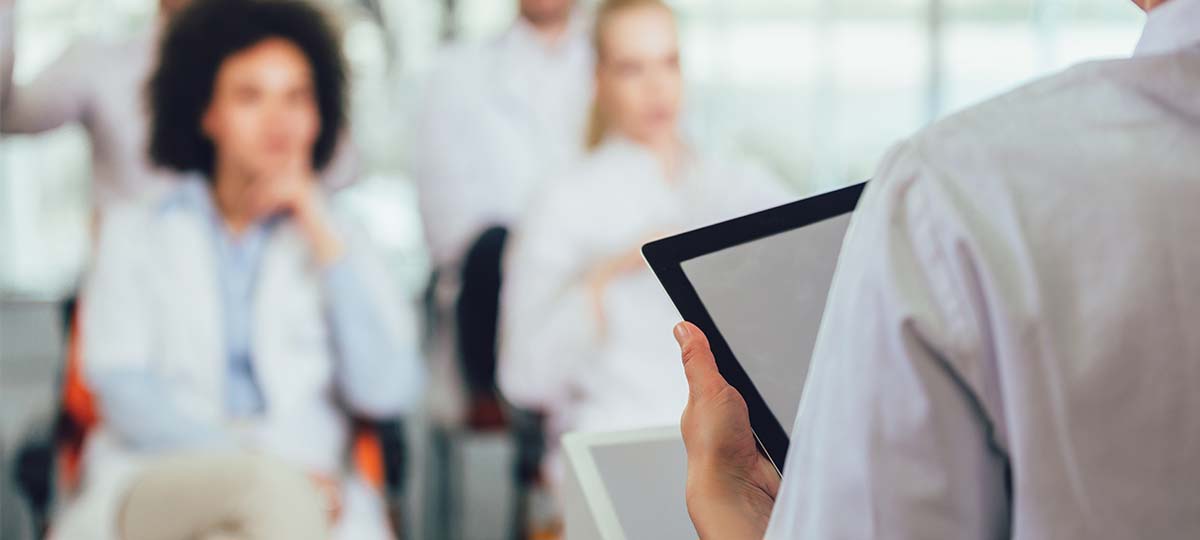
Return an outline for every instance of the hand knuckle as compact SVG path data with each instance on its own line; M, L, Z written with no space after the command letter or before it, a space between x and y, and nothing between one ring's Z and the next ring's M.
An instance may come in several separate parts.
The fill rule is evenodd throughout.
M683 358L689 362L694 359L701 358L707 351L702 347L694 343L688 343L683 346L682 350Z

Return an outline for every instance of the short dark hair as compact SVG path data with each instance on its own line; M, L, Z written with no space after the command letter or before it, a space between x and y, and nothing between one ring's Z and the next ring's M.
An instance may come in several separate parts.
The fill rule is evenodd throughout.
M218 70L227 58L270 38L282 38L297 46L307 58L311 68L321 124L313 149L313 166L321 170L329 161L345 122L346 69L340 46L340 34L321 11L302 0L196 0L173 18L161 42L158 66L148 82L148 98L151 118L149 152L151 160L161 166L180 171L200 171L211 177L215 159L213 144L201 131L201 120L211 101Z

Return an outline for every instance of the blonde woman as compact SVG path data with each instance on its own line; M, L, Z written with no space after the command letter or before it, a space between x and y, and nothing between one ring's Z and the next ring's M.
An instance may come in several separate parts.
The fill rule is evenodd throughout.
M611 0L599 6L594 36L596 50L595 99L588 142L590 153L563 178L554 181L515 231L514 244L505 261L506 283L503 292L501 346L498 377L501 391L514 404L541 410L548 415L548 457L542 468L553 486L562 477L556 450L559 435L569 431L600 431L676 424L686 402L687 387L669 331L679 316L639 257L639 247L649 239L772 206L788 199L779 184L759 168L702 155L686 143L678 128L683 89L676 26L671 8L658 0Z

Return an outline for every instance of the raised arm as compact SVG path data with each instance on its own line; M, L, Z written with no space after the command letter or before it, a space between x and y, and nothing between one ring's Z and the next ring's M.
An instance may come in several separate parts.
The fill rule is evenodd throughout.
M13 134L39 133L59 127L65 124L82 120L89 106L90 93L89 78L97 74L95 60L85 44L73 43L63 55L26 85L17 85L13 78L15 59L15 0L0 0L0 133Z

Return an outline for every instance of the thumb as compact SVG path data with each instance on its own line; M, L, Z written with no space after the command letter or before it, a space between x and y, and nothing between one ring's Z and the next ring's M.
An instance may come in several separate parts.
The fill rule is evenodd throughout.
M688 322L681 322L674 328L674 335L681 349L683 366L690 388L691 397L704 397L713 395L722 390L727 384L723 377L718 370L706 336L699 328Z

